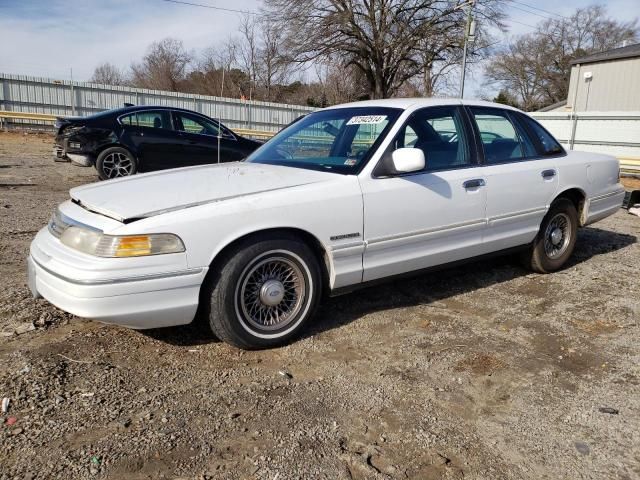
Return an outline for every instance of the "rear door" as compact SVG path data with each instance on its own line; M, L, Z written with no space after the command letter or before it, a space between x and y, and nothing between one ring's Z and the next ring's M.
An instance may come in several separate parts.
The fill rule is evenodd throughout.
M487 209L486 214L488 223L484 238L484 243L488 252L496 251L521 245L531 242L535 236L558 187L558 180L556 158L541 157L535 141L531 138L527 130L516 118L516 112L512 113L505 109L467 106L482 144L487 182Z
M179 111L174 111L175 124L183 139L182 147L184 153L183 160L191 165L235 161L243 159L245 154L239 147L236 137L222 125L217 122L196 114Z
M126 135L135 148L140 162L139 170L144 171L155 170L174 167L178 160L181 152L180 144L182 140L173 127L170 110L162 109L156 110L144 110L124 116L119 119L124 128L123 135Z

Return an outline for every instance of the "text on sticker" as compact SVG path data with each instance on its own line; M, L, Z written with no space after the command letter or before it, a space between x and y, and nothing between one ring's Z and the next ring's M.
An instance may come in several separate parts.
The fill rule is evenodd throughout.
M373 124L379 124L383 122L387 118L386 115L365 115L361 116L355 116L350 119L347 123L347 125Z

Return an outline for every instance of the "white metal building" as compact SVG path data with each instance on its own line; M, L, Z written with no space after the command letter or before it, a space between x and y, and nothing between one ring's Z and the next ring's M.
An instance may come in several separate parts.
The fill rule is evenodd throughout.
M640 111L640 44L635 44L586 56L573 60L566 107L561 107L557 110L572 110L577 112Z

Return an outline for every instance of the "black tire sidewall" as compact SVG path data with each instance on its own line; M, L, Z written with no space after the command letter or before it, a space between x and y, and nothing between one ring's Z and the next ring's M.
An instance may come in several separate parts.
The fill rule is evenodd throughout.
M300 333L315 310L322 292L321 275L317 260L311 249L303 242L293 239L265 239L256 242L242 245L233 252L220 270L210 296L211 303L209 321L214 334L227 342L244 349L253 349L268 348L286 344ZM256 331L242 316L237 290L248 267L270 252L276 253L296 263L302 272L306 286L302 308L294 320L280 331L266 332Z
M135 174L138 170L138 163L136 159L132 153L128 150L122 147L110 147L100 152L96 160L96 169L98 173L100 180L108 180L112 178L104 175L102 168L102 164L106 156L112 153L121 153L126 155L131 161L133 165L133 170L130 176ZM125 177L114 177L117 178L127 178Z
M534 268L543 270L545 272L551 272L559 270L563 266L573 253L577 237L578 225L578 215L574 203L564 197L555 201L551 206L548 213L542 221L538 235L534 243L533 257ZM570 221L571 235L569 243L565 251L560 257L553 259L548 257L545 251L544 244L544 237L548 224L554 217L561 213L566 214ZM535 268L536 264L538 268Z

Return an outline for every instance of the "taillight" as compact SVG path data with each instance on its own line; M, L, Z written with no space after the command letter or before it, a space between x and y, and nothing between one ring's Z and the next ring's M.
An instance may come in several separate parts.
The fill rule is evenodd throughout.
M70 136L80 132L81 130L85 128L85 126L83 125L71 125L63 129L62 133L66 136Z

